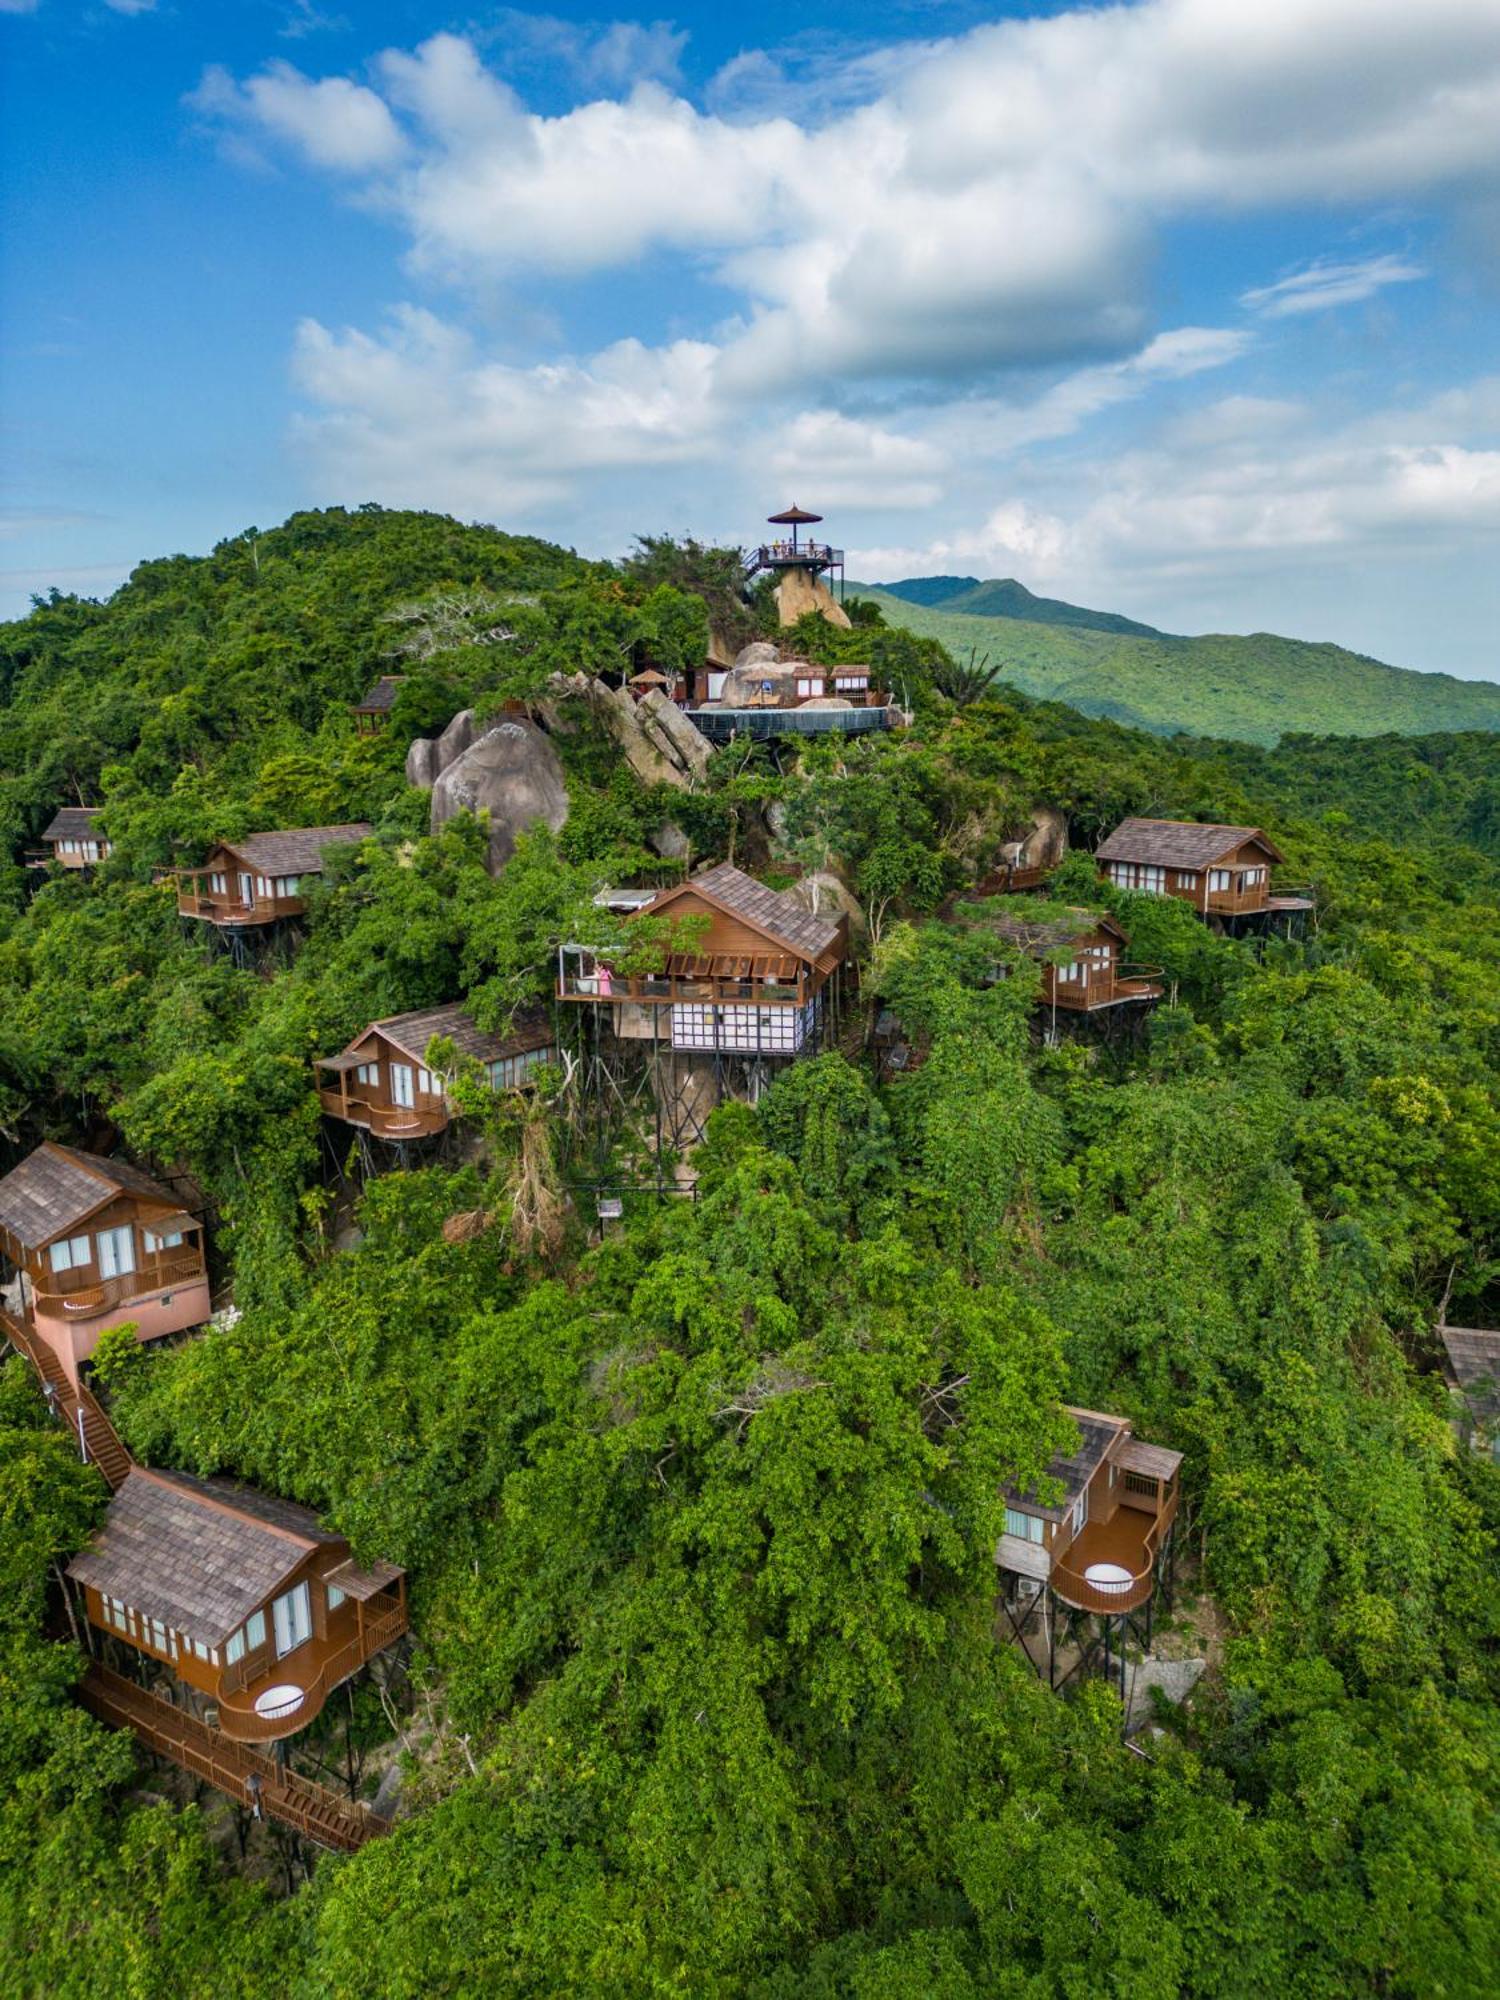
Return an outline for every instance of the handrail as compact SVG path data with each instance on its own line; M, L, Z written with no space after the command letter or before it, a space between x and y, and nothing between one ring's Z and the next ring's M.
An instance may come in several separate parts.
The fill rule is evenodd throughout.
M559 980L559 997L606 1002L656 1000L783 1007L804 1005L811 995L795 985L724 981L711 979L625 978L613 974L606 990L600 991L599 975L563 974Z
M451 1121L452 1113L445 1099L434 1108L382 1105L352 1094L345 1097L335 1088L320 1085L318 1093L323 1109L332 1116L354 1123L364 1123L375 1136L395 1138L432 1136L445 1130Z
M375 1654L391 1644L408 1629L405 1606L399 1603L371 1619L336 1651L327 1655L312 1678L302 1687L302 1697L295 1707L273 1718L258 1715L252 1702L243 1707L231 1706L228 1695L245 1692L244 1686L230 1690L220 1683L219 1721L222 1732L237 1742L271 1741L293 1733L318 1713L330 1693ZM281 1663L274 1662L257 1678L271 1681Z
M165 1288L206 1279L206 1269L201 1255L165 1260L156 1271L145 1268L108 1278L85 1280L71 1286L63 1284L45 1290L32 1280L34 1306L47 1312L90 1316L128 1300L139 1300Z
M1054 1559L1051 1580L1052 1589L1076 1607L1105 1615L1118 1615L1136 1608L1152 1594L1160 1538L1165 1528L1175 1519L1177 1496L1174 1491L1163 1499L1143 1539L1146 1560L1143 1568L1132 1573L1128 1583L1106 1588L1090 1583L1081 1572L1069 1564L1067 1554ZM1065 1588L1059 1589L1059 1578L1064 1580Z

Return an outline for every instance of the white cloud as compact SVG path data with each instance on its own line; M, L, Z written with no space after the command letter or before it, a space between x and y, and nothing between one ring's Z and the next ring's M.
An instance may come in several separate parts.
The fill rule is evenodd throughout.
M241 86L220 66L210 66L186 101L199 114L235 133L258 130L297 149L313 164L346 174L362 175L392 166L405 151L405 141L387 105L376 93L343 77L313 81L285 61L275 61Z
M553 71L563 68L585 87L616 91L629 89L644 78L671 84L680 81L680 58L690 36L665 19L647 23L630 20L580 23L549 15L504 8L484 36L485 46L494 48L507 64L524 68L544 64Z
M301 445L338 489L380 499L515 516L565 496L579 477L701 460L712 450L716 418L710 389L715 350L703 343L683 342L655 351L627 339L587 359L520 368L481 359L467 335L420 308L403 306L378 340L354 329L335 334L311 319L299 326L293 366L298 385L316 408L298 427Z
M1427 277L1426 269L1395 254L1383 254L1353 262L1319 261L1268 286L1254 288L1241 295L1240 304L1260 316L1274 318L1298 315L1365 301L1389 285L1416 281Z
M871 509L920 508L934 504L942 494L940 478L947 467L946 455L935 444L830 410L805 411L788 423L772 446L769 463L778 483L776 491L816 491L821 505Z

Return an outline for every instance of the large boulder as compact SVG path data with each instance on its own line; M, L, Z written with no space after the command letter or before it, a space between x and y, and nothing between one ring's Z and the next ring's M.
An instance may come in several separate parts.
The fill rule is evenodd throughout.
M488 869L496 875L512 854L518 834L540 821L556 833L567 819L568 801L563 772L555 750L546 735L528 719L507 716L473 739L473 717L469 717L470 744L440 772L432 788L431 823L433 833L462 811L489 814ZM439 754L454 729L452 724L439 745Z
M412 741L408 748L405 764L406 783L414 788L430 791L439 774L438 741L431 738L419 738Z
M1004 844L1000 851L1002 860L1017 867L1052 869L1059 865L1068 852L1066 816L1056 808L1040 806L1033 811L1031 829L1021 840Z
M663 783L687 790L697 789L705 777L713 747L668 697L655 688L638 703L625 688L613 690L593 677L578 675L564 685L569 693L581 696L620 746L632 770L647 785Z
M784 571L774 593L780 624L784 627L794 626L808 612L815 612L831 624L847 630L852 623L846 613L833 597L819 575L800 566Z
M865 914L857 898L841 877L830 871L816 871L804 875L791 885L786 893L809 912L831 921L842 915L848 916L851 938L863 935L867 928Z

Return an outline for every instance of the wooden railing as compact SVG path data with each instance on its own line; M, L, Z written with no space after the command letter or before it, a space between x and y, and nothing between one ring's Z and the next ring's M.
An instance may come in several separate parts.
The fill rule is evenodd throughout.
M1101 971L1091 971L1086 979L1068 982L1060 978L1056 968L1049 968L1050 975L1044 987L1043 1003L1072 1011L1085 1011L1125 1001L1160 999L1163 989L1160 983L1164 975L1161 968L1121 965Z
M1054 1560L1050 1580L1053 1591L1074 1607L1106 1616L1118 1616L1135 1609L1150 1599L1155 1587L1155 1570L1161 1543L1177 1512L1177 1495L1175 1487L1163 1496L1142 1542L1144 1561L1124 1583L1100 1585L1091 1582L1067 1560L1074 1550Z
M805 1004L811 993L805 985L702 979L679 979L656 976L629 979L614 974L602 988L599 976L565 974L558 981L558 998L604 1003L630 1001L771 1006L781 1007Z
M35 1308L47 1313L88 1317L127 1302L139 1300L157 1291L204 1280L207 1275L201 1254L154 1260L132 1273L101 1279L73 1273L52 1274L45 1289L32 1279Z
M84 1461L96 1464L112 1490L118 1490L133 1467L129 1454L100 1405L86 1387L75 1387L48 1344L9 1314L0 1313L0 1332L33 1365L50 1406L69 1429Z
M335 1088L319 1087L319 1096L323 1109L332 1116L366 1128L377 1136L395 1140L432 1136L445 1130L451 1120L451 1112L442 1100L432 1107L406 1107L372 1101L352 1094L345 1096Z
M224 1734L237 1742L271 1742L300 1730L318 1713L330 1693L375 1655L399 1639L408 1628L405 1605L396 1603L364 1619L363 1629L325 1655L308 1681L300 1680L290 1659L264 1664L257 1678L268 1684L282 1677L302 1689L302 1699L294 1707L270 1718L256 1713L253 1699L243 1703L232 1702L230 1695L248 1692L254 1681L231 1688L228 1669L220 1683L219 1725Z
M180 872L177 878L178 911L180 915L228 924L264 924L305 912L305 900L300 896L256 895L248 902L235 890L220 895L196 885L197 878Z
M264 1752L232 1742L162 1696L143 1690L126 1678L96 1662L89 1665L77 1692L84 1706L109 1726L129 1729L148 1751L168 1758L237 1801L296 1829L322 1846L352 1852L370 1839L389 1831L390 1822L294 1772L286 1771Z

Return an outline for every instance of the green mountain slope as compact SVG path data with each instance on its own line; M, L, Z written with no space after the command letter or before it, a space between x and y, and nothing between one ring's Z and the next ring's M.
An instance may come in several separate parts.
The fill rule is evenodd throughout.
M980 580L972 577L941 576L909 579L871 587L919 606L978 616L1024 620L1037 623L1158 639L1169 636L1148 625L1116 613L1097 611L1055 599L1037 596L1015 579Z
M1032 696L1066 702L1083 713L1164 734L1212 735L1270 745L1289 733L1367 736L1391 732L1416 735L1462 730L1500 730L1500 685L1397 668L1329 643L1304 642L1267 634L1148 638L950 609L921 607L881 589L851 583L847 595L875 602L889 622L940 641L961 658L973 653L999 666L1002 679Z

